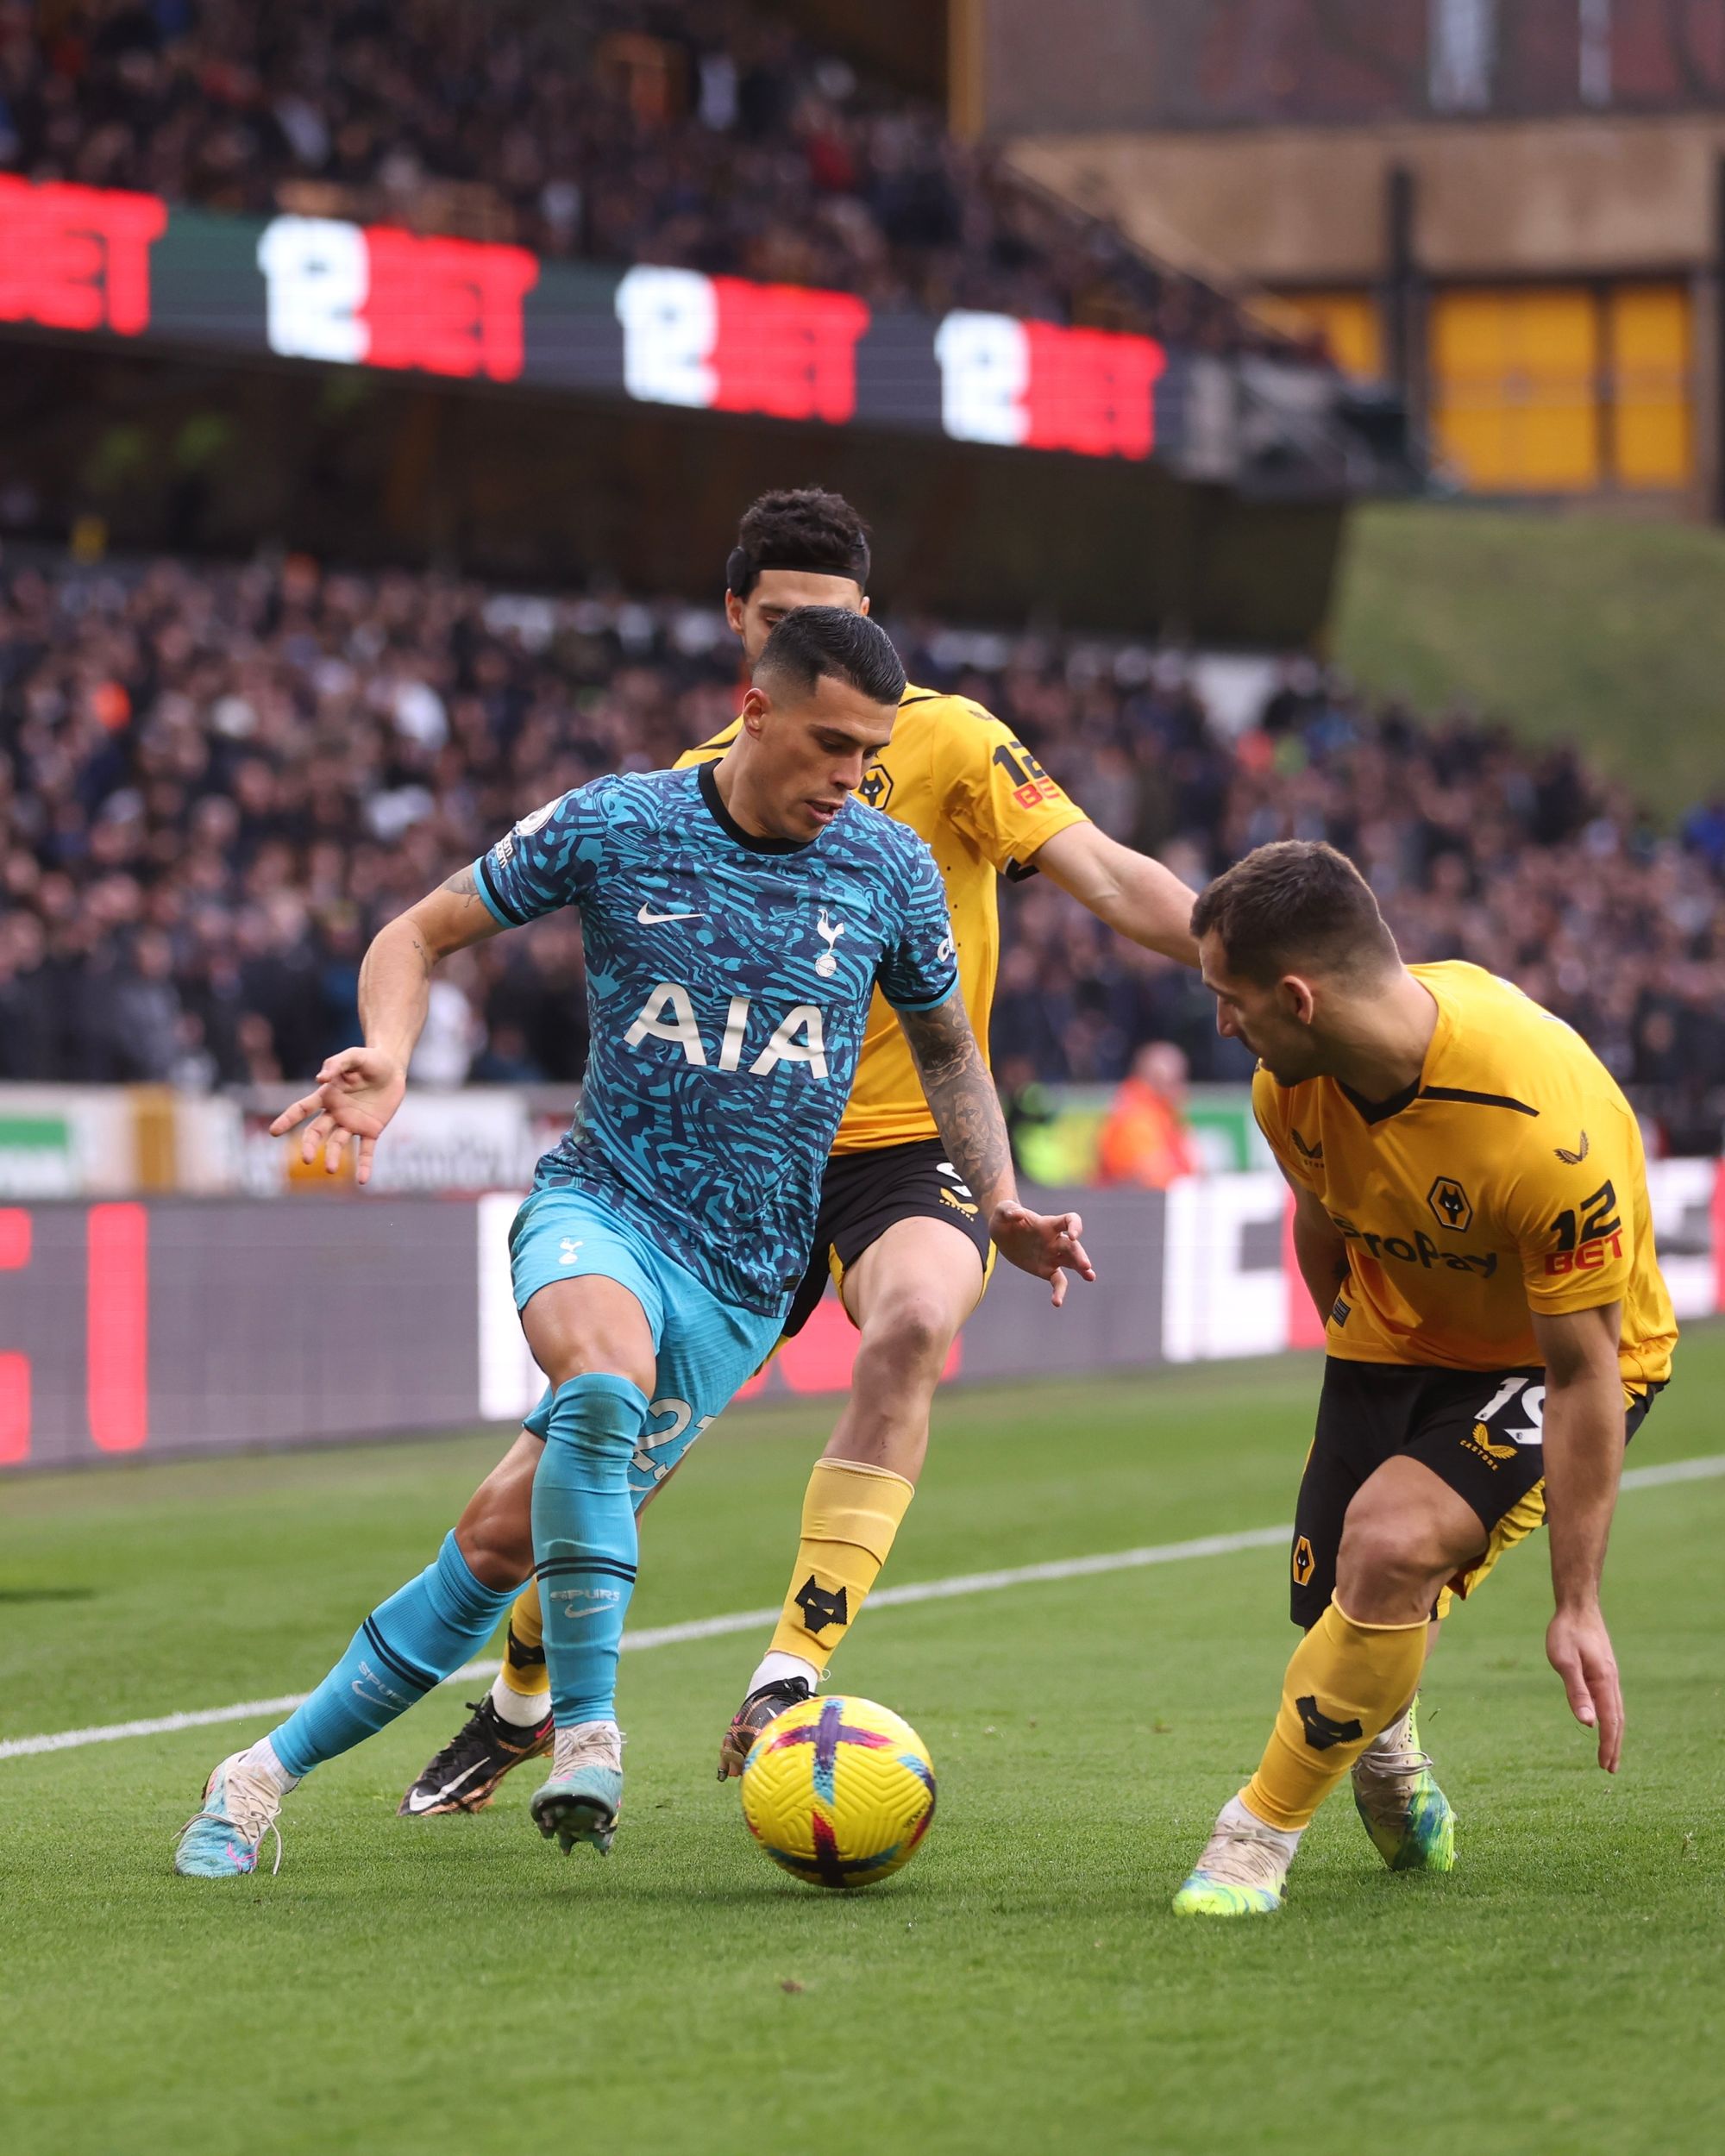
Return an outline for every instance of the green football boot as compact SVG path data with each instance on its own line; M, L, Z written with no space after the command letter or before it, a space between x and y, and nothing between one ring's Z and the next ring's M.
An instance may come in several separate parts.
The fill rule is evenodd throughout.
M1455 1814L1434 1777L1433 1760L1420 1745L1416 1701L1357 1760L1352 1771L1353 1793L1359 1816L1379 1853L1391 1871L1448 1873L1455 1865Z

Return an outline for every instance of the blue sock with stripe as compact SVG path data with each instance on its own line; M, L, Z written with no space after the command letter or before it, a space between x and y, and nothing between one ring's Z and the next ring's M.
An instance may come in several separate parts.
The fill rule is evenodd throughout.
M465 1664L489 1639L518 1589L491 1589L477 1581L462 1556L453 1532L446 1537L435 1563L380 1606L362 1623L344 1655L303 1704L271 1735L270 1743L285 1771L297 1777L348 1750L393 1720Z
M638 1538L628 1468L648 1413L648 1399L633 1382L618 1376L596 1373L580 1376L558 1387L551 1404L544 1455L531 1492L533 1540L554 1716L558 1727L614 1719L616 1670L624 1618L636 1576Z

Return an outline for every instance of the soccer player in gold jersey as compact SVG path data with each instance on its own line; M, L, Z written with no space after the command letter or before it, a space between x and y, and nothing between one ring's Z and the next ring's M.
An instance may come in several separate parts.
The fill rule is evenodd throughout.
M1293 1620L1305 1629L1285 1675L1280 1710L1257 1772L1229 1803L1173 1905L1179 1913L1237 1915L1276 1909L1302 1829L1350 1770L1366 1826L1391 1868L1449 1870L1453 1822L1412 1727L1412 1704L1438 1617L1479 1583L1503 1549L1546 1520L1555 1596L1546 1652L1607 1772L1619 1765L1625 1714L1599 1587L1625 1445L1669 1376L1677 1327L1655 1257L1640 1134L1628 1101L1584 1041L1512 985L1467 963L1405 966L1370 890L1346 858L1325 844L1287 842L1259 848L1206 889L1193 915L1220 1030L1260 1056L1253 1104L1295 1195L1295 1244L1301 1272L1327 1320L1327 1357L1315 1433L1298 1498L1291 1561Z
M801 1329L832 1279L859 1336L851 1388L805 1494L800 1536L780 1620L720 1746L719 1776L737 1775L755 1734L776 1714L812 1693L873 1586L910 1505L926 1450L932 1399L957 1332L982 1295L992 1257L988 1222L947 1158L890 1009L876 997L848 1112L829 1163L809 1272L784 1321L787 1336ZM931 846L946 887L963 1001L984 1052L999 956L997 882L1044 873L1121 934L1194 966L1190 890L1165 868L1102 834L1003 723L972 701L909 686L888 746L864 779L860 798L914 829ZM750 664L785 613L808 604L869 610L869 548L862 519L842 497L811 487L764 495L744 515L727 567L726 616ZM504 1670L469 1720L407 1790L401 1810L417 1815L483 1807L509 1769L548 1747L549 1720L536 1589L530 1584L511 1611ZM516 1557L501 1527L541 1447L525 1435L470 1505L457 1536L481 1578L492 1539L500 1575ZM687 763L720 756L736 734L734 724L681 759Z

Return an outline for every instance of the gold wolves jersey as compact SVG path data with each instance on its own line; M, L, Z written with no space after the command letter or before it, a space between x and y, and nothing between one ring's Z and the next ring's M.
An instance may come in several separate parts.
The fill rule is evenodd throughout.
M985 1058L1000 949L996 880L1033 873L1025 864L1051 837L1087 818L1002 722L973 702L910 686L902 699L891 742L864 778L860 798L914 830L931 847L944 883L964 1003ZM856 1082L832 1150L838 1153L863 1151L938 1135L904 1036L890 1006L877 993L870 1009ZM716 759L731 744L740 722L736 722L679 760L679 768Z
M1370 1104L1327 1076L1283 1087L1262 1067L1254 1079L1254 1109L1274 1153L1296 1186L1316 1194L1346 1243L1351 1271L1327 1321L1327 1352L1344 1360L1492 1371L1540 1363L1530 1314L1565 1313L1622 1300L1621 1365L1626 1381L1640 1385L1668 1378L1677 1326L1656 1261L1640 1128L1622 1093L1582 1038L1512 985L1469 963L1444 962L1410 968L1438 1002L1438 1019L1420 1080L1390 1100Z

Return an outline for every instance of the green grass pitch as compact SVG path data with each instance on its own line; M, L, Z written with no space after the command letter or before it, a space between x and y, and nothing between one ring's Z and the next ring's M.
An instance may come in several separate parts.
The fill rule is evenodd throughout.
M479 1819L407 1822L392 1815L403 1786L461 1713L455 1688L318 1776L287 1804L281 1875L214 1884L172 1877L170 1847L210 1764L261 1721L0 1762L0 2144L13 2156L301 2156L301 2152L808 2150L1252 2152L1319 2147L1494 2152L1684 2152L1725 2145L1721 1665L1725 1479L1626 1493L1607 1582L1631 1713L1625 1771L1600 1776L1544 1662L1545 1545L1520 1552L1452 1626L1427 1689L1426 1730L1460 1819L1458 1871L1446 1881L1387 1875L1341 1795L1311 1831L1281 1916L1233 1926L1175 1920L1166 1905L1214 1814L1257 1758L1289 1647L1283 1558L1265 1549L870 1614L839 1659L837 1683L897 1707L931 1744L941 1810L925 1851L897 1881L856 1897L826 1896L782 1877L752 1846L712 1764L718 1735L756 1653L752 1638L667 1647L624 1658L629 1808L612 1859L561 1859L529 1827L524 1774ZM163 1714L309 1687L368 1606L427 1558L497 1443L480 1438L198 1465L141 1467L9 1483L0 1520L0 1736ZM1315 1363L1290 1361L961 1395L941 1403L930 1469L891 1568L898 1583L1274 1524L1289 1518L1316 1388ZM804 1476L830 1412L822 1403L737 1414L649 1517L634 1623L649 1626L774 1602L783 1588ZM1697 1327L1634 1455L1641 1464L1719 1451L1725 1330Z

